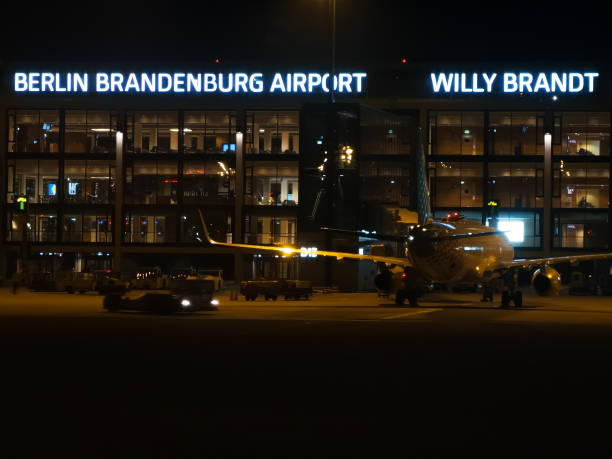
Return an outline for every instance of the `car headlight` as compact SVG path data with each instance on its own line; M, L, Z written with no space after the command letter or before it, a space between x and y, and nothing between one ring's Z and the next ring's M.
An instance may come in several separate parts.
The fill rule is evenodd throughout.
M191 301L187 299L182 299L180 303L182 307L189 307L191 305Z
M210 303L210 304L214 306L218 306L219 304L219 300L215 299L212 299Z

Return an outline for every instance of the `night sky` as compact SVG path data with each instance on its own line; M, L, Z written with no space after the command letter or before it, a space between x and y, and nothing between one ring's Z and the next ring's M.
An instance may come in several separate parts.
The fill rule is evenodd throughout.
M175 1L162 3L94 2L67 3L50 1L36 7L28 2L14 5L3 21L0 60L6 62L111 63L158 62L215 65L215 57L220 59L219 68L280 66L288 67L327 68L330 54L330 20L328 0L294 0L274 1L260 0L250 2L228 1L201 1L198 7ZM457 2L451 7L416 7L409 1L369 0L337 0L337 67L372 69L398 66L405 57L408 63L463 62L553 62L584 64L600 64L610 60L612 40L609 30L609 16L592 4L580 1L571 9L556 5L535 7L526 2L492 2L484 5L466 1Z

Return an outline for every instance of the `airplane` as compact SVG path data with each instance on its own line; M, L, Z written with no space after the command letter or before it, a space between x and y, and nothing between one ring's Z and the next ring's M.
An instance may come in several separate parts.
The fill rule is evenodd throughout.
M514 248L510 245L504 232L466 219L457 212L447 214L445 218L436 220L432 218L431 205L425 166L426 162L422 140L416 148L416 179L418 191L417 208L420 223L404 235L386 235L373 232L328 228L321 229L374 239L401 242L403 254L394 257L376 253L368 254L317 250L315 255L343 259L367 260L378 264L379 272L374 280L378 289L384 292L395 294L395 303L402 306L407 299L411 306L417 306L419 297L426 291L426 286L433 282L444 284L482 284L489 298L484 298L492 301L492 285L503 282L501 306L508 307L512 301L515 307L522 307L522 292L518 289L513 277L518 268L536 268L532 275L531 283L537 294L544 296L553 296L559 293L561 285L561 276L551 265L567 262L572 263L602 259L612 259L612 253L606 253L523 259L514 259ZM260 245L218 242L210 237L202 212L199 210L203 231L208 242L213 245L241 248L260 251L270 251L289 256L298 254L311 255L308 249L303 250L295 247L278 245Z

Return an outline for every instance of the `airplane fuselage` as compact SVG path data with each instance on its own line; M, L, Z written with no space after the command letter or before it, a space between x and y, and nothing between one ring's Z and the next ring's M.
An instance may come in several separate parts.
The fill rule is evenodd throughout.
M499 234L453 239L444 237L459 234L465 235L490 232L495 232L496 230L468 220L460 220L449 222L433 222L416 228L412 233L412 239L407 242L408 254L412 263L424 277L433 282L448 283L475 283L485 280L491 275L491 271L501 262L514 260L514 249L509 244L505 235Z

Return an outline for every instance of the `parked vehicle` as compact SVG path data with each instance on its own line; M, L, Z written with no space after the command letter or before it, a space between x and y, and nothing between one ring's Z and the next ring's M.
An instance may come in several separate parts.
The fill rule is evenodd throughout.
M243 281L240 285L240 293L245 296L246 301L252 300L254 301L259 295L263 295L266 301L270 299L276 300L280 293L281 289L280 281Z
M215 286L215 291L222 290L224 287L223 270L219 268L200 268L197 272L197 277L201 279L212 280Z
M245 296L247 301L256 299L259 295L263 295L266 300L275 300L280 296L284 296L285 300L292 299L298 300L299 298L309 299L313 292L311 281L289 280L275 280L271 281L261 280L256 281L242 281L240 287L240 293Z
M83 273L72 271L62 271L58 273L56 281L56 291L64 291L71 294L78 292L80 295L86 292L95 290L95 279L93 273Z

